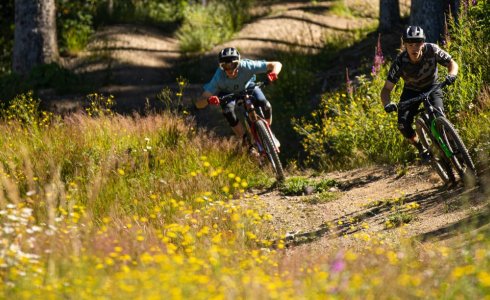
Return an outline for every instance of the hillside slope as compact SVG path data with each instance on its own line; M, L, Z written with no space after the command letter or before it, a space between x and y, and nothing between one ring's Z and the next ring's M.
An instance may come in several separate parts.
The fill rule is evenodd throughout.
M483 211L488 211L484 188L465 192L461 186L450 190L441 189L441 182L427 166L413 166L401 173L392 167L374 167L344 172L337 172L310 178L319 179L326 177L337 180L341 185L332 191L336 198L328 202L311 202L311 196L284 197L278 190L256 192L265 203L264 209L273 215L275 228L280 232L289 234L292 244L309 243L291 250L291 255L301 256L312 252L320 254L332 247L342 246L353 247L359 241L357 233L387 233L394 232L386 222L405 215L411 220L403 227L407 235L431 238L448 231L458 232L458 227L450 227ZM152 98L165 86L175 87L175 79L179 73L176 67L181 59L177 41L173 36L151 28L132 25L119 25L105 28L98 32L86 53L67 63L70 68L89 77L110 82L98 91L115 95L122 112L142 108L147 98ZM373 22L372 18L354 19L334 15L328 10L333 3L322 1L315 4L300 1L271 6L269 15L246 25L232 40L216 47L201 57L200 65L209 65L214 68L216 51L225 46L238 46L245 55L252 58L267 57L268 52L282 48L296 47L313 53L319 49L328 34L359 28ZM354 63L364 54L374 51L375 37L347 53L339 53L339 61ZM58 107L76 107L84 96L76 95L51 102ZM189 101L199 95L203 82L192 82L185 90L184 100ZM337 64L327 68L323 76L343 76L344 64ZM221 117L217 110L208 109L198 114L202 122ZM392 43L388 48L395 49L396 41L395 37L385 43ZM488 219L483 218L478 224L488 224ZM322 237L317 239L310 236Z

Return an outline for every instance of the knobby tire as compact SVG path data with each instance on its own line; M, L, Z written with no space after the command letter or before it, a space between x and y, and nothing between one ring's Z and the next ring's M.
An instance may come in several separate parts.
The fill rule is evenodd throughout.
M258 120L255 125L257 132L260 138L265 151L272 166L274 171L275 171L277 180L283 181L285 177L283 168L277 151L272 137L270 132L267 128L264 120Z
M451 158L453 165L457 171L461 178L466 183L475 184L476 178L477 178L475 165L474 164L465 145L454 127L446 118L442 117L438 117L436 120L436 125L438 130L447 146L448 146L453 154Z
M423 118L418 118L416 121L416 131L420 141L425 148L430 152L431 156L431 164L445 184L451 184L455 182L455 177L452 169L450 160L447 158L437 142L435 140L427 124Z

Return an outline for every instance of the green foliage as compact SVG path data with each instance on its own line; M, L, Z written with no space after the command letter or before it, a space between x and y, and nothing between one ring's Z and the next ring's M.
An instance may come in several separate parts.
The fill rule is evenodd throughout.
M306 196L305 197L301 199L305 203L313 205L318 204L327 203L332 201L338 199L340 194L332 192L324 191L325 192L320 192L312 195Z
M111 8L108 1L97 1L95 19L96 24L118 23L122 22L126 23L137 22L152 23L156 25L179 22L183 19L185 10L188 6L193 4L193 1L177 0L163 0L165 1L149 0L142 1L134 0L114 0Z
M325 45L316 53L312 53L303 49L292 47L287 51L274 53L270 54L273 60L277 60L283 63L283 68L279 76L280 80L272 86L267 87L266 91L269 101L271 101L273 107L275 120L272 125L275 132L279 140L284 141L286 146L282 150L285 156L299 158L303 164L303 157L298 157L298 152L296 149L300 148L297 141L289 138L295 134L291 120L305 115L313 109L312 105L313 103L312 98L322 83L317 81L317 74L324 72L325 66L333 64L339 52L343 49L350 47L357 42L363 39L372 28L368 26L364 29L354 30L340 34L330 34L325 37ZM282 127L276 128L277 125Z
M88 43L89 39L93 32L92 23L92 18L90 15L79 12L77 13L78 19L69 19L63 22L61 38L62 38L61 43L62 47L66 47L66 51L70 53L76 53L84 49Z
M182 24L177 33L180 44L180 49L185 53L202 53L231 38L233 34L241 29L245 22L249 20L250 16L250 11L255 1L253 0L221 0L217 1L211 1L205 6L197 4L188 6L184 11L184 18Z
M336 180L325 178L315 183L315 189L316 191L321 193L329 191L332 187L338 186L338 182Z
M253 6L256 0L222 0L217 2L224 4L229 15L230 15L232 27L232 31L235 32L239 31L246 22L250 19L250 15L249 11Z
M411 213L405 212L401 211L403 212L397 212L390 215L387 219L385 223L385 227L387 228L398 227L402 226L402 225L410 223L414 218L414 217Z
M279 186L279 190L285 195L291 196L295 196L312 193L327 193L330 188L339 185L337 181L330 179L323 179L318 181L310 180L306 178L302 177L289 177Z
M205 7L197 5L188 7L185 11L185 17L182 25L177 34L180 44L180 49L185 53L197 53L206 51L228 39L234 34L231 17L224 6L216 4L211 4Z
M39 109L40 100L33 97L32 92L29 92L25 94L21 94L17 96L9 102L2 102L0 108L0 115L2 119L9 123L15 122L23 126L28 129L38 129L41 127L47 127L54 118L52 113L46 112Z
M285 180L285 182L280 186L280 190L283 194L288 195L301 195L305 193L305 189L309 186L309 182L307 178L301 177L290 177Z
M25 93L30 90L49 89L53 89L60 93L67 93L73 90L82 91L89 88L80 76L74 74L70 71L57 64L53 63L52 64L40 65L34 67L25 79L16 74L10 74L0 77L0 99L6 101L10 100L18 94Z
M94 117L109 116L114 114L112 109L116 104L115 100L113 95L105 96L101 94L95 93L87 95L87 105L85 109L88 115Z
M348 5L346 5L345 0L336 0L338 1L334 1L332 6L330 10L333 14L343 17L353 17L353 13Z
M324 94L319 109L311 113L310 119L305 117L296 120L294 130L304 137L302 144L308 155L307 163L328 169L332 169L344 167L352 167L371 162L403 161L408 158L406 151L402 145L403 139L396 127L396 117L385 113L379 101L379 94L386 68L372 82L363 77L358 78L360 84L352 96L344 92L335 92Z
M75 54L85 48L90 38L94 31L93 16L95 12L95 8L98 1L97 0L83 1L84 2L77 1L57 0L56 2L58 14L57 19L57 25L60 49L60 51L70 54Z
M490 5L487 1L480 2L478 5L470 8L467 12L463 11L457 22L450 20L449 24L450 26L449 37L445 46L447 51L451 54L458 64L459 68L458 79L453 86L448 89L448 101L446 101L447 110L452 117L458 117L459 113L466 111L473 106L478 95L481 91L484 84L489 82L490 78L490 73L488 69L490 62L488 39L490 20L488 16L490 13ZM446 74L444 67L440 75L443 76Z
M147 14L150 19L155 22L168 22L181 21L184 17L185 8L189 5L189 1L181 0L174 0L172 1L163 2L159 1L149 1L147 8Z

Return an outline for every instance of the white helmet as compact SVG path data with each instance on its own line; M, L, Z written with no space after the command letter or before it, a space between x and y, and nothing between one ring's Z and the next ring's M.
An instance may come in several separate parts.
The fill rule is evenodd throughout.
M403 41L408 42L421 42L425 41L425 36L424 32L422 28L418 26L408 26L403 35Z
M224 63L236 61L240 60L240 54L236 48L230 47L228 47L221 50L218 56L218 59L219 63Z

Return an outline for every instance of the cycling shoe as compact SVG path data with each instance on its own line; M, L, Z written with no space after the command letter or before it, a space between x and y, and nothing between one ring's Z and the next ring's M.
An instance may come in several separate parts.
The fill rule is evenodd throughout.
M425 164L429 164L431 160L432 156L429 151L424 151L419 153L419 156L421 163Z

